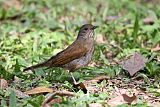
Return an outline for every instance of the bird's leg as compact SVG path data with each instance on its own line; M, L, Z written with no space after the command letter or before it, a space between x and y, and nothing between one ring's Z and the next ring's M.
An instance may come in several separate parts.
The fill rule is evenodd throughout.
M69 70L67 70L69 74L70 74L74 84L75 86L77 83L71 71L70 73Z
M85 86L81 81L81 83L77 83L72 73L73 72L70 72L68 71L72 78L73 82L73 86L76 88L80 87L82 91L86 94L87 92L87 90Z
M74 85L78 84L77 83L71 71L70 74L72 78Z

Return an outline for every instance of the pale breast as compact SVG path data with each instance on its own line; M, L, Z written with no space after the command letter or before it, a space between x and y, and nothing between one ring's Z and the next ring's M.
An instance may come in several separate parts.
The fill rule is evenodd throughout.
M88 65L92 58L93 53L94 49L93 45L90 50L86 53L87 54L83 56L78 59L76 59L62 66L63 68L69 70L71 72L72 72L80 68Z

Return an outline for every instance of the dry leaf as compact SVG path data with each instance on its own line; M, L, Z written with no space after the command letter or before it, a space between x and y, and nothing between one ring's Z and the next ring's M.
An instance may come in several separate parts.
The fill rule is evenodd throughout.
M114 21L120 18L119 16L107 16L106 19L106 21Z
M98 43L105 43L105 39L103 35L101 34L97 34L96 41Z
M118 96L108 101L107 102L108 105L112 107L113 107L124 104L125 103L123 99L123 96L119 95L121 96Z
M123 94L122 94L124 101L125 101L129 104L130 104L135 100L137 99L136 94L135 96L135 92L132 97L127 96L129 95Z
M153 25L154 23L154 19L151 17L145 17L147 18L143 19L143 23L147 25Z
M159 51L160 51L160 45L159 43L156 47L151 49L152 52Z
M131 97L127 96L129 95L123 94L121 95L116 97L108 101L107 104L113 107L114 106L122 105L123 104L127 104L125 103L130 104L138 98L134 95Z
M7 0L3 2L3 6L6 10L7 9L11 7L13 7L18 10L21 10L23 6L22 7L22 3L18 0L11 0L7 1Z
M100 90L100 89L97 85L97 83L101 83L103 80L107 80L110 78L108 76L102 75L103 76L98 76L90 80L88 80L84 81L84 85L85 85L87 90L90 92L94 93L98 93Z
M60 98L54 98L56 99L52 99L49 103L51 104L58 103L62 102L62 99Z
M15 90L16 96L19 96L17 97L22 98L29 97L29 95L19 90Z
M22 81L21 80L19 77L15 76L14 77L14 83L18 83Z
M88 65L88 66L93 67L97 66L96 65L96 63L91 61Z
M8 82L4 79L0 79L0 88L2 89L6 89L8 86Z
M44 107L53 107L51 105L55 103L59 103L63 101L62 100L61 98L54 98L53 100L53 96L51 100L50 98L50 101L47 103L45 103L41 106Z
M48 104L46 104L41 107L53 107L47 103Z
M157 56L157 61L160 62L160 56Z
M74 93L73 92L65 91L56 91L53 93L49 93L47 97L46 95L46 97L42 104L42 107L46 107L47 106L48 107L49 105L54 103L54 96L58 95L61 96L74 96ZM57 100L55 101L59 101L61 100ZM53 103L50 102L53 101Z
M103 107L102 104L96 103L91 103L93 104L89 104L89 107Z
M137 52L135 52L131 57L126 60L123 61L122 64L123 69L127 70L132 77L135 73L144 68L146 60L145 62L145 60L141 54Z
M54 90L50 88L42 86L41 87L37 87L28 91L25 92L25 93L30 95L31 94L37 94L49 92L50 94L50 92L54 92Z

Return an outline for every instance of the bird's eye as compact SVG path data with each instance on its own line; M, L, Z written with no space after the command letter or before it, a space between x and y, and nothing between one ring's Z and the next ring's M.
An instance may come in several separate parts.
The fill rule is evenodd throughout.
M88 28L83 29L86 30L88 30Z

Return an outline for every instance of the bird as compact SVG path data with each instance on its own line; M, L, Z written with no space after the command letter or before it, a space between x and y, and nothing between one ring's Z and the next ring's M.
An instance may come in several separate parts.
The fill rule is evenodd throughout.
M90 62L91 61L94 50L94 30L99 26L94 26L91 24L85 24L81 26L77 37L74 42L65 49L62 51L53 56L47 60L38 64L25 68L23 71L32 70L43 67L51 68L54 67L58 67L62 68L66 70L70 73L73 80L74 84L76 84L76 81L71 73L82 67L87 66Z

